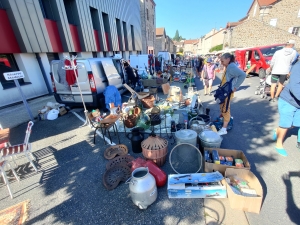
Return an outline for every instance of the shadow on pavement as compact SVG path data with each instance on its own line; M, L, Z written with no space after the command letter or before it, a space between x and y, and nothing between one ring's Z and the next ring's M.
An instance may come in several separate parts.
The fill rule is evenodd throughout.
M293 177L298 177L296 178L300 179L300 171L290 171L289 173L282 176L282 179L286 187L286 193L287 207L286 211L289 216L290 220L294 222L295 224L299 224L300 222L299 211L300 213L300 208L296 205L293 194L293 185L291 181L292 176Z

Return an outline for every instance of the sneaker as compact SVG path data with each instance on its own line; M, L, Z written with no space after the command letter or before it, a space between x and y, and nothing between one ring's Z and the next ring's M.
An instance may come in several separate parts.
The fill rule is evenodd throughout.
M272 98L269 99L270 102L274 102L274 99Z
M220 129L218 132L219 135L226 135L227 134L227 130Z
M297 142L297 148L300 149L300 142Z
M212 96L212 93L210 93L209 96Z

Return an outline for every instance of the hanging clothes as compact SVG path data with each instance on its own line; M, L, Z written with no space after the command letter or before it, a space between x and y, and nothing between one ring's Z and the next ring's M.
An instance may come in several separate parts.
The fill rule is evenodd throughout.
M76 79L74 70L66 70L66 80L68 84L68 85L72 85L76 83ZM71 62L69 60L65 60L65 66L70 66L71 68ZM77 65L76 60L74 60L74 64ZM78 74L77 70L76 69L76 74Z

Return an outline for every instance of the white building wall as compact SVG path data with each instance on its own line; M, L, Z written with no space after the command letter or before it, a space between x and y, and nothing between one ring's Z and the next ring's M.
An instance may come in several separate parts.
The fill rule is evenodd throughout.
M51 91L53 91L51 78L50 75L51 70L49 61L46 53L40 53L41 61L45 71L49 85L51 89Z
M22 85L21 88L26 98L27 99L48 94L47 86L46 85L41 71L34 53L23 53L21 54L14 54L15 59L19 68L19 70L23 72L25 77L24 80L26 82L31 82L28 84ZM0 107L10 104L22 101L21 95L20 95L18 90L15 86L15 88L11 88L3 90L3 88L0 89Z

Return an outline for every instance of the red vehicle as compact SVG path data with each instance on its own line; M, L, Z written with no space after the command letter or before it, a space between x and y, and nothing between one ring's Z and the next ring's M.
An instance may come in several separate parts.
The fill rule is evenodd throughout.
M284 46L284 44L278 44L274 45L264 46L248 48L237 50L235 52L236 61L239 63L239 68L245 71L249 70L250 68L250 73L248 74L258 74L260 78L264 78L266 75L266 69L269 68L271 60L276 51L282 49Z

